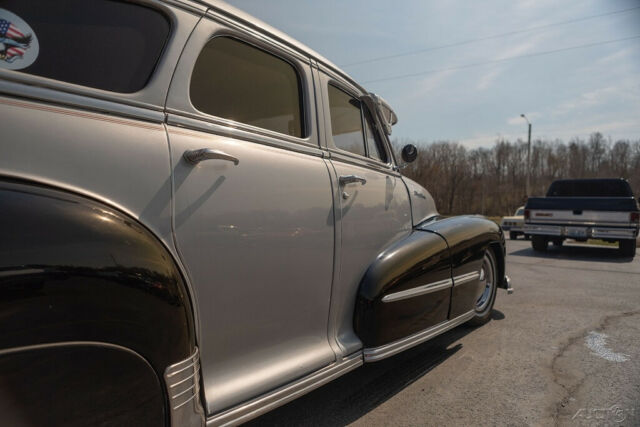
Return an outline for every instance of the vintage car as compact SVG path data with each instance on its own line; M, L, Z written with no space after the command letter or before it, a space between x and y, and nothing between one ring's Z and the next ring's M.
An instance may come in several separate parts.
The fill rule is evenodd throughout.
M525 239L528 239L528 235L524 233L524 206L520 206L522 207L517 208L513 216L506 216L502 218L501 224L501 228L505 231L509 231L509 236L510 240L516 240L521 233Z
M3 425L162 425L183 426L235 424L251 419L364 364L391 356L464 323L481 324L489 320L498 288L510 288L505 273L504 235L496 224L478 216L441 218L428 191L399 173L404 164L396 160L388 138L397 117L385 101L367 91L329 61L271 27L223 3L185 0L66 0L2 0L0 14L4 53L0 58L0 366L0 415ZM418 155L414 146L403 148L403 163Z

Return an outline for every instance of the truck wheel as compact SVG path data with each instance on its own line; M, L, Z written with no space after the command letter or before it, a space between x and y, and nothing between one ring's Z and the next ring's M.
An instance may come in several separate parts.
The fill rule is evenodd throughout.
M627 239L623 240L619 240L619 250L620 254L624 257L634 257L636 253L636 241L632 239Z
M516 240L517 238L517 233L512 231L510 232L509 233L509 239L512 240Z
M544 236L532 236L531 238L532 244L532 248L536 251L538 251L543 252L547 250L548 242L547 238Z

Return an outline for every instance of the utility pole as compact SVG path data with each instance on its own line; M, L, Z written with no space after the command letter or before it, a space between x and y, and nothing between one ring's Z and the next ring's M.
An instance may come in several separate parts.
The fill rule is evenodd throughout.
M528 199L531 195L530 190L530 175L531 165L530 161L531 149L531 137L532 125L524 114L521 114L521 117L527 121L528 125L528 131L527 154L526 177L526 195Z

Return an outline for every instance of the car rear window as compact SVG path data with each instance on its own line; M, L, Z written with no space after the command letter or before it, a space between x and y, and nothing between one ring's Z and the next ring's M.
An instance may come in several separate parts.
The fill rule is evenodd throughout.
M0 8L6 10L3 17L5 27L24 33L30 33L27 26L32 30L33 34L23 34L30 37L29 43L18 46L22 51L12 51L23 54L10 58L12 68L25 73L104 90L123 93L136 92L145 86L154 70L170 33L170 22L160 11L135 3L111 0L66 0L62 1L42 0L0 0ZM23 68L19 67L21 62L37 51L37 56L34 62ZM8 35L20 33L4 33L5 41ZM0 38L4 34L0 27Z
M195 108L205 113L296 137L303 137L301 82L296 69L287 61L241 41L227 37L215 37L206 44L196 62L191 79L190 88L190 98Z
M620 179L587 179L585 180L563 180L553 182L548 190L547 197L630 197L634 195L627 181Z

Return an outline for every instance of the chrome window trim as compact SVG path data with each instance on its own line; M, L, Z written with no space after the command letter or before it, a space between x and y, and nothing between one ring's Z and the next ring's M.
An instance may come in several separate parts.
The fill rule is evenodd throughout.
M215 14L206 14L204 19L196 26L190 39L186 44L176 68L174 78L169 88L165 111L188 118L219 125L227 129L226 134L231 129L243 131L249 134L274 138L297 144L312 146L316 148L321 148L316 119L318 113L314 98L315 90L313 71L310 58L303 56L260 33L247 29L231 20L221 18ZM261 50L282 60L294 67L300 82L300 96L302 119L306 137L302 138L281 133L220 117L215 116L199 110L192 104L190 97L190 80L197 60L206 44L215 37L230 37ZM254 142L256 138L243 138Z
M424 342L453 328L469 320L475 316L475 310L472 310L453 319L443 322L419 332L409 336L379 347L371 348L367 348L363 350L364 362L375 362L394 355Z
M210 36L201 48L196 60L197 62L205 46L217 38L229 38L252 47L283 61L292 66L298 78L299 88L300 116L302 120L302 137L278 132L207 113L197 108L191 101L190 95L191 79L195 67L195 63L191 68L187 98L191 107L196 112L217 121L224 122L239 128L245 128L249 131L282 136L294 139L300 142L310 140L313 129L313 118L311 112L311 101L309 95L310 89L313 85L312 79L308 79L306 71L301 67L301 63L311 68L310 58L301 56L279 46L270 39L259 39L236 29L223 27ZM206 18L211 18L208 13Z
M308 375L296 381L230 409L214 415L207 419L206 427L228 425L237 425L248 421L273 409L299 397L362 365L363 361L362 352L359 351L341 360Z
M381 135L377 135L382 139L381 143L386 155L388 162L384 163L368 156L368 148L366 139L365 118L363 109L360 106L360 112L362 128L363 144L366 155L364 156L347 151L336 147L333 141L333 137L332 132L326 136L326 142L331 141L333 146L327 145L326 149L330 152L345 156L354 160L358 160L367 166L382 169L394 169L393 158L389 150L385 139ZM365 103L359 99L364 95L357 89L346 82L324 71L325 76L328 80L326 84L321 82L322 90L326 92L327 100L329 96L328 91L328 86L331 85L344 92L348 95L360 101L361 105ZM326 106L326 111L328 114L327 124L329 129L331 129L331 115L330 106ZM318 69L322 73L322 69ZM374 116L373 112L370 113Z
M159 110L163 109L170 82L180 55L193 28L187 24L185 16L192 16L197 20L204 15L204 11L193 12L161 0L127 0L134 3L154 9L164 15L170 23L170 32L153 71L145 85L138 91L130 93L115 92L67 82L46 77L23 73L17 70L0 69L0 81L9 81L41 88L47 88L62 94L78 95L106 101Z
M249 131L233 126L226 125L221 123L217 120L206 120L201 117L182 112L170 111L167 115L166 124L190 130L199 131L222 136L234 139L238 139L288 150L320 157L325 155L323 151L316 145L306 141L300 141L292 137L284 139L283 134L273 132L273 136L266 133Z
M387 303L397 301L422 295L438 291L452 287L453 283L452 279L445 279L436 282L430 283L405 290L385 295L382 299L382 302Z
M256 30L238 21L236 17L231 15L227 16L210 7L205 14L206 18L211 20L226 27L235 34L243 35L249 39L256 40L269 45L281 52L285 53L289 56L294 57L298 60L303 61L310 61L310 56L308 52L291 48L289 45L280 42L271 34Z
M399 177L401 176L399 172L390 167L367 161L369 159L340 150L328 149L329 157L333 160L335 160L354 165L359 166L365 167L376 171Z
M453 277L453 286L455 287L472 281L477 280L480 278L480 271L475 271L477 272L473 272Z

